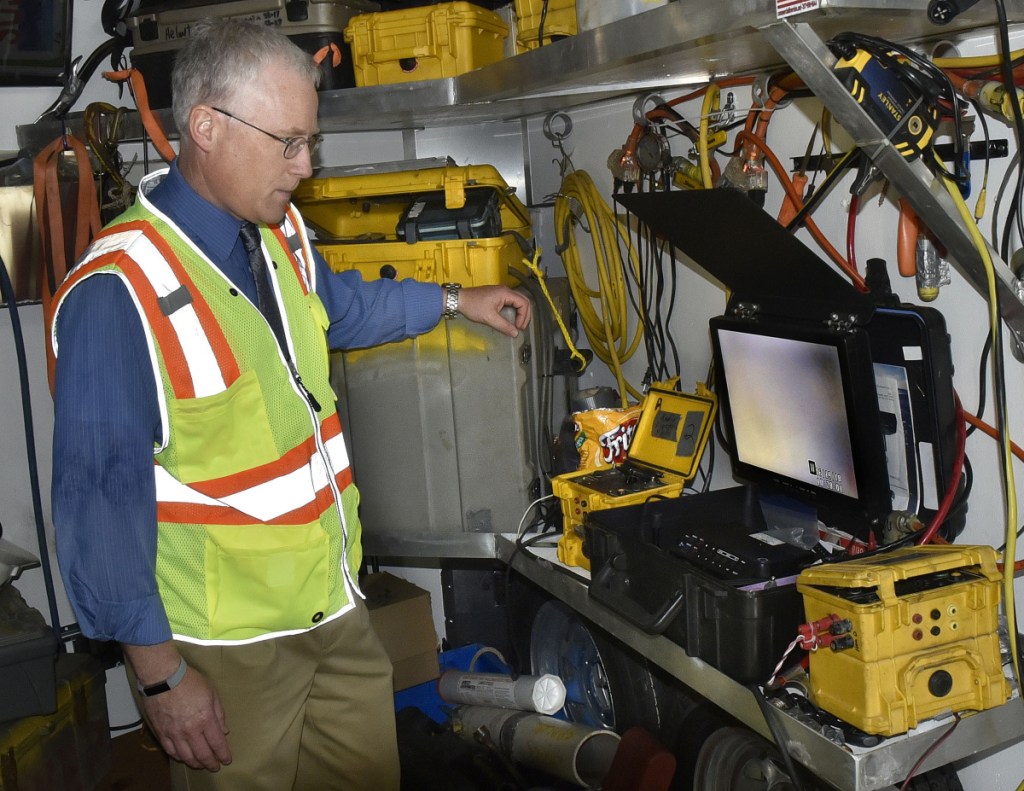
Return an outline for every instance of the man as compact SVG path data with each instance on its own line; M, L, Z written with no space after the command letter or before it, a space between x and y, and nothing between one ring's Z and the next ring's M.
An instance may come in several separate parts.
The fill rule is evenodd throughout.
M501 286L458 289L411 281L363 282L356 272L332 274L309 243L289 195L310 174L317 134L317 70L307 55L268 26L229 21L202 25L178 55L172 82L180 152L170 170L144 178L137 203L99 236L55 297L54 341L56 367L53 506L61 571L84 633L122 644L144 717L170 756L175 789L398 789L398 770L389 664L371 627L356 583L361 557L357 502L328 375L327 345L347 349L411 337L458 313L513 336L528 325L530 305L522 295ZM513 308L511 323L500 312Z

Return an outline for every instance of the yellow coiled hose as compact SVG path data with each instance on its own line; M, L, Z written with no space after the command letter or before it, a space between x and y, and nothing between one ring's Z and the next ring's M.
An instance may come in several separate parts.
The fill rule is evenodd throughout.
M626 381L622 366L635 352L642 338L644 317L638 322L631 340L627 340L629 333L629 303L624 262L621 255L620 239L624 240L634 280L639 280L639 260L630 240L629 232L614 214L597 190L589 174L578 170L569 174L563 179L554 207L555 228L560 253L584 331L595 355L610 368L616 379L623 407L628 405L628 395L641 400L642 393ZM597 284L593 285L587 282L576 239L576 230L581 224L590 234L593 245Z

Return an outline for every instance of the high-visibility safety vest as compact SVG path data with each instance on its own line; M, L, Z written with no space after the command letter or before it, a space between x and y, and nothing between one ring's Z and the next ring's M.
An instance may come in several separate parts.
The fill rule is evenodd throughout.
M329 377L326 310L315 292L315 269L310 245L297 210L291 206L280 225L260 228L294 366L285 359L263 314L143 195L155 173L143 180L136 204L100 233L56 295L51 341L56 355L60 307L69 292L86 279L97 275L118 276L128 288L145 328L158 391L162 432L154 448L158 531L156 573L159 590L175 639L206 644L236 644L305 631L339 616L351 608L362 554L355 488Z

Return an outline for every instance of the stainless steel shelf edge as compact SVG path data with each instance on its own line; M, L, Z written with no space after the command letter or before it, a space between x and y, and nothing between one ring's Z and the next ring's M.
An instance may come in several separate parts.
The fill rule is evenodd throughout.
M807 24L782 21L764 27L762 32L812 91L829 109L834 117L870 157L891 182L911 203L926 225L946 247L954 266L987 299L988 283L984 262L945 187L921 160L910 162L903 158L870 117L866 114L832 72L831 67L835 60L818 34ZM992 247L987 245L993 263L1001 315L1016 339L1015 354L1019 351L1024 333L1024 306L1017 292L1018 281Z
M455 77L398 84L322 91L319 118L324 132L351 132L469 124L526 117L646 91L701 84L724 75L748 74L786 66L778 51L760 32L777 21L775 0L740 0L699 4L679 0ZM869 30L875 34L905 42L945 36L991 22L980 5L957 17L950 25L939 28L926 21L927 0L820 0L818 7L802 13L797 17L825 38L842 30ZM18 126L19 145L33 153L62 132L59 122ZM132 112L123 127L123 140L137 140L143 134ZM72 132L81 130L81 112L67 117ZM170 135L174 131L168 112L159 113Z
M584 580L544 559L517 549L513 536L495 535L496 557L597 625L768 739L772 739L771 732L750 690L699 659L688 656L682 648L666 638L647 634L629 624L613 612L591 600ZM827 738L820 732L780 711L778 717L791 755L821 779L844 791L880 791L902 783L908 771L943 735L951 724L941 723L928 730L894 737L871 749L856 752ZM963 717L953 734L936 747L920 768L925 771L1020 739L1024 732L1024 707L1019 697L1001 706Z

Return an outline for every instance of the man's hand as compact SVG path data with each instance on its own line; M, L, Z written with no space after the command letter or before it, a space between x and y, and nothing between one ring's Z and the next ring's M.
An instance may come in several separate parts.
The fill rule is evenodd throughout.
M169 756L184 763L194 769L205 769L215 773L223 765L230 764L232 759L226 736L228 732L225 715L217 693L206 677L194 669L189 667L182 682L173 689L155 696L142 698L147 720L162 746Z
M174 689L149 697L142 696L143 714L161 745L170 757L180 761L192 768L216 772L224 765L231 764L232 757L226 736L228 732L225 713L216 691L207 678L194 668L189 667L183 679ZM171 643L150 646L124 646L125 653L137 675L144 685L156 683L169 675L181 660Z
M492 285L462 288L459 293L458 312L469 320L487 325L513 338L518 336L519 332L527 327L530 321L531 303L524 295L505 286ZM514 321L510 322L500 311L509 306L515 310Z

